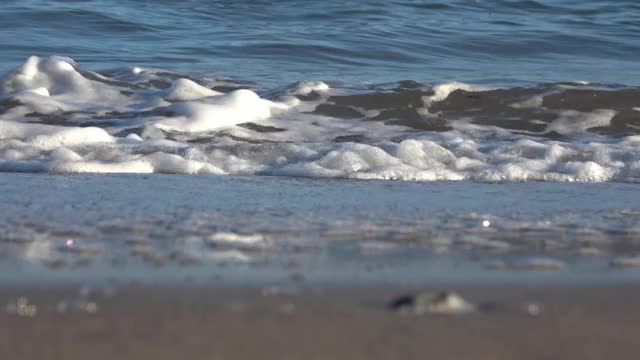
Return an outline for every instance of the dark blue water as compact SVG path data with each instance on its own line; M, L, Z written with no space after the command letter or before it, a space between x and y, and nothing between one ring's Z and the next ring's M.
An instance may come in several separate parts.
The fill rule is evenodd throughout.
M340 80L350 83L377 83L407 79L423 82L463 81L489 85L528 85L533 83L575 80L633 85L640 83L640 3L634 0L565 0L511 1L504 0L400 1L312 1L106 0L3 0L0 6L0 74L15 67L31 55L46 56L56 54L72 57L85 68L96 70L135 66L153 67L196 74L220 74L249 80L268 86L287 84L303 79Z

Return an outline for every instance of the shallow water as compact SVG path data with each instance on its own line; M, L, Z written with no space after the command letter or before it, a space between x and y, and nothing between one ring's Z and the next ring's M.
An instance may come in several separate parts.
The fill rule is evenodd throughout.
M629 281L637 278L640 225L640 191L632 184L579 184L545 183L485 184L462 182L402 182L295 179L275 177L241 177L154 175L53 175L3 174L0 189L5 196L0 211L1 224L0 247L3 283L41 282L45 273L47 283L99 281L110 279L170 282L188 279L207 282L222 276L230 283L289 283L292 274L303 274L307 281L332 283L373 282L419 283L445 281Z

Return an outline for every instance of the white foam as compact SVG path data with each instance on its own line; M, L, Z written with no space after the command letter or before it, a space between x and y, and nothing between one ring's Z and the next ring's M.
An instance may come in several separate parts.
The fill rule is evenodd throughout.
M57 161L74 162L83 160L82 156L71 150L63 147L58 147L49 154L51 161Z
M590 84L590 82L582 80L577 80L573 81L574 84L581 85L585 86Z
M156 170L149 161L141 160L134 161L103 162L93 161L53 161L45 164L45 170L47 171L59 173L152 173Z
M457 82L452 82L450 83L446 83L437 85L433 87L434 94L429 100L433 102L445 100L452 92L457 90L472 91L477 91L481 88L468 84Z
M573 110L566 110L558 112L558 117L547 126L546 131L549 132L554 131L564 135L584 132L588 129L598 127L605 127L610 125L612 118L616 115L616 111L605 109L599 109L588 113L580 112Z
M28 144L43 150L48 150L63 146L76 146L85 144L106 143L114 142L114 138L108 134L105 130L94 127L68 127L33 124L25 124L0 120L0 139L6 139L21 140Z
M429 96L423 96L422 99L424 106L415 110L420 114L424 116L429 117L434 115L429 111L429 107L435 102L443 101L453 92L457 90L470 91L479 91L486 90L485 88L464 83L458 82L451 82L437 85L432 88L434 94Z
M18 94L19 95L28 95L32 94L46 97L50 96L50 94L47 88L41 87L33 89L25 90Z
M121 93L105 84L89 80L83 76L76 70L77 65L72 59L55 56L45 59L32 56L22 66L0 78L0 95L9 95L27 91L42 95L46 93L52 96L59 96L64 97L71 102L75 99L85 100L90 99L104 99L122 98Z
M271 117L271 109L278 106L274 103L262 99L255 93L249 90L241 89L225 95L212 97L202 102L180 102L172 105L168 108L175 112L178 116L157 121L154 126L163 130L192 133L210 131L243 123L260 121Z
M198 79L198 83L175 75L163 78L162 72L149 69L129 69L114 78L81 71L72 59L53 57L45 59L32 57L17 69L3 76L0 81L0 105L10 104L0 116L0 171L105 172L157 172L195 174L273 175L364 179L515 181L640 181L640 154L636 150L640 142L638 135L615 138L597 136L586 130L594 127L609 126L616 111L604 109L587 112L564 110L545 129L569 136L565 141L513 133L506 129L473 124L463 119L448 124L452 129L442 132L417 131L401 125L369 120L336 118L309 113L326 99L326 95L310 101L298 99L291 95L342 93L349 94L350 89L332 89L324 82L302 81L269 101L250 90L237 90L225 95L211 89L214 80ZM434 87L434 94L423 99L425 106L446 99L454 90L478 91L479 87L461 83L446 83ZM166 81L176 79L168 89L147 89L150 80ZM363 143L333 141L350 136L363 137ZM236 126L244 123L256 123L265 130ZM539 106L539 99L520 106ZM423 115L435 116L422 108Z
M261 244L266 240L262 234L244 234L229 232L218 232L211 235L208 240L217 244L231 244L252 245Z
M200 99L206 97L223 95L221 93L200 85L189 79L182 78L175 81L171 87L164 92L163 97L168 100L179 101L183 101Z
M294 95L301 95L303 96L311 94L312 92L321 93L327 93L330 89L329 85L321 81L301 81L292 89L291 94Z
M457 90L472 91L477 91L484 90L484 88L464 83L458 82L450 82L436 85L431 90L435 93L432 95L423 97L423 102L427 108L434 102L438 102L444 100L453 92Z

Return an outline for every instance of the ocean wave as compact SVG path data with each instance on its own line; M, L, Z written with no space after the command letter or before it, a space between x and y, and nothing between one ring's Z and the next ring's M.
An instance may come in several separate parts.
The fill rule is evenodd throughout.
M636 182L640 181L640 88L580 82L543 84L525 88L487 88L461 83L430 85L409 81L362 86L316 81L303 81L273 90L256 90L252 83L226 78L198 78L165 71L134 67L104 74L84 70L70 58L58 57L43 58L33 57L0 78L0 171L45 172L110 172L267 175L335 178L420 180Z

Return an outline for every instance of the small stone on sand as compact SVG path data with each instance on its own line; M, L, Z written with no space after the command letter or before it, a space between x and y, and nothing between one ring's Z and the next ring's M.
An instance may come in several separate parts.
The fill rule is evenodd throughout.
M443 291L439 293L420 293L413 295L409 295L401 296L393 300L389 306L392 310L407 314L423 315L428 313L437 314L462 314L474 312L478 309L477 306L466 300L456 293Z

